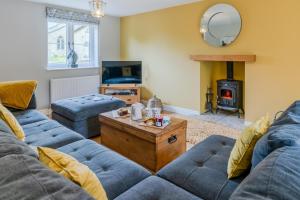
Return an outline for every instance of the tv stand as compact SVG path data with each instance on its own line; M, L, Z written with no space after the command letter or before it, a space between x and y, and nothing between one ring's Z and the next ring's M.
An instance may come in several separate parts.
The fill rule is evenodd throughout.
M102 85L100 88L100 94L102 94L112 96L120 99L126 102L127 105L132 105L132 104L140 102L141 90L141 86L134 84L110 84L108 85Z

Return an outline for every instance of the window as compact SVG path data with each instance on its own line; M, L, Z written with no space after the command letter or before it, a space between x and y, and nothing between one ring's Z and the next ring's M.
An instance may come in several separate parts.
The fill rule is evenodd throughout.
M94 24L67 21L51 19L48 19L48 69L64 69L71 68L98 67L98 26ZM72 50L76 53L77 63L72 63L73 59L69 55Z
M63 36L59 36L57 40L57 50L64 50L65 48L65 38L64 40Z

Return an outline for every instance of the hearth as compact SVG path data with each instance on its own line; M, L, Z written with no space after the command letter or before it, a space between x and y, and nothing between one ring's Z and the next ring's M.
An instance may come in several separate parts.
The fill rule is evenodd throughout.
M234 65L233 62L227 62L227 79L217 81L217 108L216 113L220 110L225 110L229 111L236 112L238 113L238 117L240 117L240 114L244 114L243 105L243 81L235 80L234 79L233 73L234 69Z

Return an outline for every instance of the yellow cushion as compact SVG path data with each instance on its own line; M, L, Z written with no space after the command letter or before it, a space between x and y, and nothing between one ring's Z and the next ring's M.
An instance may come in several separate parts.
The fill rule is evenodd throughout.
M23 141L25 140L25 136L24 132L22 128L16 119L10 111L5 107L1 104L0 105L0 118L4 121L5 121L7 125L11 128L12 132L16 135L17 138Z
M16 81L4 82L0 82L0 97L2 104L6 106L7 107L24 110L28 108L30 102L33 94L37 86L37 81L31 80L29 81Z
M239 139L237 139L229 158L227 170L228 175L228 179L237 177L244 173L247 169L248 170L251 165L251 160L253 152L254 147L257 142L267 131L270 125L270 120L268 116L265 116L260 119L245 129Z
M72 157L68 155L53 149L41 147L38 147L39 159L43 163L51 169L56 172L62 175L66 178L72 181L80 186L88 193L97 200L107 200L106 193L102 186L102 185L97 177L87 166L80 163Z

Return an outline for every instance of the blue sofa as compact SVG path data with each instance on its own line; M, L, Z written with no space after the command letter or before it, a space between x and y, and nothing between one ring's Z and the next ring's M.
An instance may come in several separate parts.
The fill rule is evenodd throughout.
M50 119L46 116L35 109L35 98L33 97L30 109L23 111L12 110L14 115L22 127L26 135L25 142L19 141L12 133L6 124L0 118L0 168L0 199L80 199L92 199L89 195L75 184L48 169L39 162L36 154L29 146L42 146L57 149L76 158L78 161L88 166L97 176L100 180L106 192L109 199L115 199L122 194L127 192L135 194L135 189L139 187L152 187L151 183L157 183L156 187L168 192L168 194L177 194L177 199L200 199L195 196L172 184L156 176L151 176L150 172L139 165L111 150L91 140L85 139L82 135L67 128L56 121ZM12 168L15 170L7 173L8 168ZM30 182L35 182L35 184L27 184ZM137 196L132 198L140 199ZM13 183L14 187L10 187ZM149 192L152 190L144 190ZM166 192L165 196L168 196Z
M152 174L137 164L114 152L105 147L85 138L79 134L63 126L57 122L49 119L44 115L36 110L25 110L27 111L15 112L13 113L23 128L26 136L25 141L27 145L48 147L57 149L72 156L82 163L88 166L97 176L101 181L109 199L113 199ZM3 125L3 120L0 126ZM6 132L0 132L2 134Z
M192 200L203 199L207 200L248 199L299 199L300 191L300 102L296 102L287 109L273 124L266 135L256 145L252 159L253 167L242 176L232 180L228 180L226 171L229 156L236 140L217 135L212 136L197 145L180 157L163 168L155 175L151 175L146 169L105 147L85 138L79 134L46 117L31 106L29 110L13 112L25 131L26 137L25 143L17 140L5 123L0 119L0 199L93 199L75 184L44 167L38 160L37 156L29 145L55 148L74 157L89 167L95 173L102 183L109 199L124 200Z

